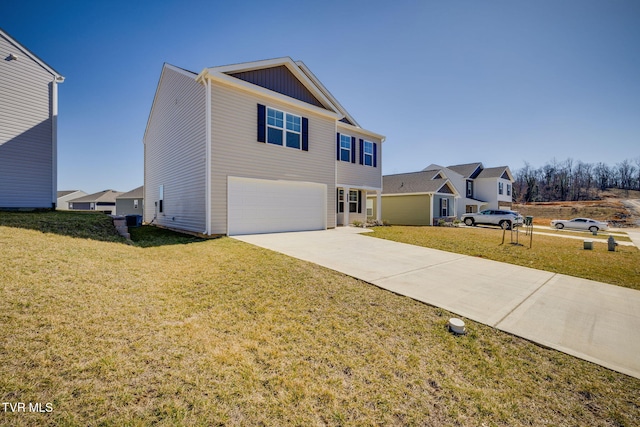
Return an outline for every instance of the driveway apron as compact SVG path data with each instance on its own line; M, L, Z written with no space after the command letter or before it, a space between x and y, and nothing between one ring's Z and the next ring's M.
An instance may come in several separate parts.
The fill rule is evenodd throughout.
M239 240L320 265L362 280L393 292L452 312L458 315L496 328L640 379L640 292L617 286L519 266L360 235L361 229L345 227L331 230L287 233L233 236Z

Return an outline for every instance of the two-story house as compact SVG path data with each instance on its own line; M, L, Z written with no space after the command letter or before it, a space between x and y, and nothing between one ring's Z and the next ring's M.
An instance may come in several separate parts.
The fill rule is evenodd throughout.
M208 68L196 73L168 64L163 66L144 136L144 196L145 202L144 221L162 226L207 234L243 234L324 229L366 220L366 198L369 193L381 197L381 160L383 136L361 127L302 62L286 57L255 62Z
M485 168L480 162L456 165L445 167L433 164L428 166L423 170L441 169L450 180L461 197L456 204L456 216L460 217L465 213L471 213L486 209L512 209L512 188L514 179L508 166Z
M58 105L58 84L65 80L61 75L4 31L0 30L0 208L55 208L57 201L57 127Z

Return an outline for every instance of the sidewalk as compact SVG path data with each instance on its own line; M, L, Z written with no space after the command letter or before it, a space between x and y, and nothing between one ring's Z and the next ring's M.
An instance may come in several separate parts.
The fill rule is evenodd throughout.
M240 236L236 239L321 265L363 280L388 290L447 310L462 316L640 379L640 292L625 288L559 274L473 257L359 235L364 230L345 227L332 230Z

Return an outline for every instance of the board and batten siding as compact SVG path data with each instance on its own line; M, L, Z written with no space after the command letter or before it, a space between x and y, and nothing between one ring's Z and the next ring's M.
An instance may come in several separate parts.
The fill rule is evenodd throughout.
M227 176L278 180L284 180L322 183L327 185L327 228L335 228L335 135L336 123L335 119L297 108L288 104L245 91L236 89L219 82L212 82L211 110L212 156L211 172L212 176L211 194L212 206L212 234L227 234ZM257 107L258 103L307 118L309 125L309 142L308 151L299 150L257 141Z
M177 228L201 233L205 231L206 223L205 219L206 143L205 87L194 80L196 75L165 64L161 76L144 139L145 149L144 221L172 228ZM162 184L164 190L163 213L158 212L159 189Z
M382 144L380 140L360 133L350 128L345 128L338 124L337 131L338 133L355 137L355 151L356 149L355 163L347 162L336 160L337 176L337 185L349 185L353 187L364 187L368 188L381 189L382 181L382 176L381 172L382 168L381 160ZM377 145L376 154L376 167L363 165L359 164L360 152L360 139L375 143ZM334 153L333 155L334 161L337 157L337 136L334 135Z
M11 208L50 208L57 202L56 185L54 178L54 148L53 144L52 93L55 76L0 34L0 207ZM15 60L7 60L9 54L14 54L19 58Z

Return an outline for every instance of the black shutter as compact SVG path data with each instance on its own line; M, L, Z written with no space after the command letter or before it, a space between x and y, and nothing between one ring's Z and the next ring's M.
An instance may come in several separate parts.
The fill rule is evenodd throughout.
M304 151L308 151L308 119L304 117L302 117L302 150Z
M377 167L377 143L373 143L373 167Z
M341 157L340 154L340 133L337 133L337 160L339 161Z
M257 123L257 138L258 142L266 143L266 108L264 105L258 104L257 107L258 118Z
M351 162L354 163L355 163L356 155L356 149L355 145L356 143L356 139L355 137L351 137Z
M362 166L364 163L364 143L363 139L360 139L359 142L359 147L360 151L359 156L359 162Z
M442 205L443 205L442 201L443 201L441 197L439 200L439 212L438 216L442 217Z
M362 191L358 191L358 209L357 207L358 213L362 213L362 196L363 192Z

